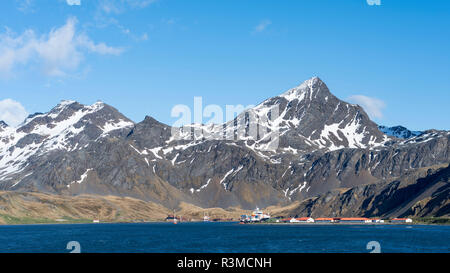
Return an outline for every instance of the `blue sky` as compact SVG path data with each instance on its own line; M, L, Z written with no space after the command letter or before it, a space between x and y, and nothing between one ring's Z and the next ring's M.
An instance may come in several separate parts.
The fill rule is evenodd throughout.
M415 130L430 129L450 129L450 15L450 1L381 0L381 5L368 5L366 0L287 0L281 1L255 0L88 0L7 0L0 11L0 118L23 113L46 112L64 98L88 104L101 100L115 107L134 121L142 121L147 114L169 125L177 119L169 117L172 107L177 104L193 105L194 96L203 96L203 104L234 105L250 105L279 94L314 76L319 76L336 96L345 100L352 98L366 105L376 123L391 125L403 125Z

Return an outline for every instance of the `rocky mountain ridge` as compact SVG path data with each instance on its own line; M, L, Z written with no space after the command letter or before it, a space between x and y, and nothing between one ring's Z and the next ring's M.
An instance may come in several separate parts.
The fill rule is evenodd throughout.
M406 139L419 136L425 133L426 132L418 131L412 131L402 126L398 126L390 127L380 125L378 127L380 131L389 136Z
M173 207L182 202L204 207L240 207L246 209L276 205L281 206L319 196L338 189L356 187L368 184L378 185L402 176L413 170L449 163L449 144L450 132L433 130L417 134L400 133L385 135L360 106L347 103L335 97L321 80L315 77L294 88L241 113L236 119L219 125L191 125L180 128L173 128L147 116L142 122L134 123L112 107L100 102L87 106L71 101L64 101L49 112L28 117L23 124L16 128L6 126L0 127L0 190L29 192L33 191L64 195L76 195L85 194L127 196L157 203L167 207ZM252 134L254 124L259 134ZM273 109L278 109L278 114L274 115ZM274 131L279 138L274 140Z

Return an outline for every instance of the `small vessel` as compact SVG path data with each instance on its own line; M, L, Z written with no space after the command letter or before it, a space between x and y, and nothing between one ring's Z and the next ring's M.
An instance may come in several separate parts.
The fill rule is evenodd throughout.
M253 212L251 216L251 221L253 222L257 222L266 221L270 219L270 215L266 214L258 208L256 208Z
M175 214L175 209L173 212L173 224L177 224L178 222L178 220Z
M240 219L240 223L242 224L249 223L251 221L251 217L247 215L241 215Z
M210 217L207 215L205 214L207 213L204 213L203 222L210 222Z

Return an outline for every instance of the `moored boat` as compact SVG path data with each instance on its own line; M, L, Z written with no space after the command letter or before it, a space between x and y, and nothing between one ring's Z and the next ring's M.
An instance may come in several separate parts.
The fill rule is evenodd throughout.
M266 221L270 219L270 215L269 214L265 214L263 211L258 208L256 208L249 217L249 215L241 215L240 220L241 223L260 222Z
M203 221L204 222L210 222L210 217L208 215L204 214Z

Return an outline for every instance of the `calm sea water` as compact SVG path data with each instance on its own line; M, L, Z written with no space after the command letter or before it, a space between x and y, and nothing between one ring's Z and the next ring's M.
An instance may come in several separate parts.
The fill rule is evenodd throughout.
M79 242L82 253L130 253L141 252L148 253L155 252L170 253L235 252L253 253L266 252L291 252L312 253L325 252L355 252L360 253L369 252L366 247L368 242L376 241L380 244L381 252L450 252L450 226L392 225L240 225L236 223L183 223L176 225L168 223L150 223L146 224L87 224L65 225L0 226L0 252L15 252L36 253L43 252L58 253L71 252L66 249L68 242L73 241Z

